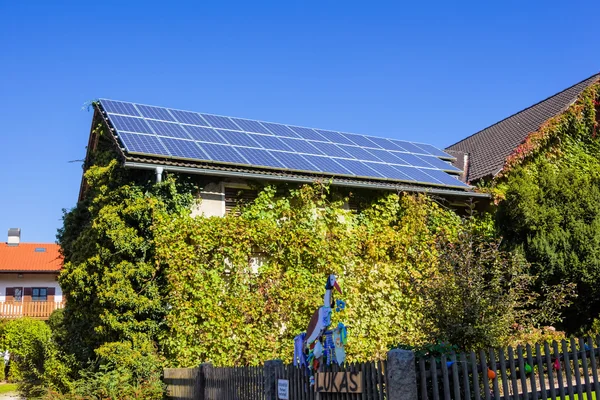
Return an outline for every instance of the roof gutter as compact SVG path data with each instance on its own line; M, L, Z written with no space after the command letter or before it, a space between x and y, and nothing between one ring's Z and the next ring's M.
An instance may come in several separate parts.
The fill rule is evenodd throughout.
M205 175L225 177L235 177L249 179L260 179L286 182L309 183L313 183L316 179L308 177L286 177L270 175L231 171L226 171L207 169L200 169L188 167L160 165L125 161L123 165L127 168L150 170L155 171L158 183L159 175L162 179L162 172L167 171L191 174ZM440 195L453 195L462 197L481 198L490 198L489 194L483 193L455 191L425 187L390 187L390 185L367 183L335 181L334 179L333 184L337 186L359 188L390 190L396 190L409 192L439 194Z

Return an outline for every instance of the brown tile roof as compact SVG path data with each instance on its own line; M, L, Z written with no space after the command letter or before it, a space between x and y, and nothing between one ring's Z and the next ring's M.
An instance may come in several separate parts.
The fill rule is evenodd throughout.
M467 181L472 182L487 176L495 176L503 167L506 159L526 138L529 134L538 130L543 123L567 109L587 87L600 80L600 73L592 76L546 99L523 110L476 133L448 147L447 150L464 152L469 153L469 171Z
M10 246L6 243L0 243L0 272L30 272L34 271L45 272L57 272L62 268L63 260L59 252L60 246L56 244L46 243L21 243L15 246ZM41 252L40 249L46 249Z

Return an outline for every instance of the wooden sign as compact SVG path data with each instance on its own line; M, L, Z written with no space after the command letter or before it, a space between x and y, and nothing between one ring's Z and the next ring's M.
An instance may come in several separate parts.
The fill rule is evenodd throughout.
M314 387L316 392L356 393L362 393L362 372L322 372L316 374Z

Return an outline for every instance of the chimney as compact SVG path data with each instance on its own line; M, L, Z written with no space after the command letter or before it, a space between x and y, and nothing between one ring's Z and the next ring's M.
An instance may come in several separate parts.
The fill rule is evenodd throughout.
M18 246L20 242L21 230L20 228L9 228L8 233L8 239L7 244L10 246Z

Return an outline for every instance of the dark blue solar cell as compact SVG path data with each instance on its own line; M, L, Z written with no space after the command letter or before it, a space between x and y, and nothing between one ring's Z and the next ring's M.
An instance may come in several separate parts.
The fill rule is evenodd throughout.
M148 124L152 127L157 135L164 136L189 139L189 136L179 124L160 121L151 120L147 120Z
M167 121L176 122L175 118L172 116L166 108L156 107L152 106L140 105L138 103L137 107L141 113L145 117L154 119Z
M314 146L309 142L303 139L280 138L290 149L298 153L302 153L319 155L324 154L318 148Z
M420 169L419 168L406 166L394 165L393 167L403 173L416 182L421 183L436 184L440 184L440 181L427 174Z
M278 136L291 137L296 138L300 137L300 136L284 125L272 123L265 122L261 122L263 126L264 126L274 134Z
M227 142L233 145L240 146L254 147L261 148L262 146L257 142L253 140L252 135L244 132L231 131L227 130L216 130L220 135L224 137Z
M398 146L390 140L389 139L374 137L369 136L368 139L373 142L375 143L384 149L389 150L404 151L404 149Z
M381 148L380 146L370 140L366 136L362 135L350 134L343 134L343 135L354 143L359 146L365 147L376 148Z
M284 166L284 167L292 170L303 171L320 171L312 164L303 156L299 154L287 152L271 152Z
M332 143L315 142L311 144L319 148L318 149L322 152L327 156L336 157L348 158L353 159L357 159L353 155L345 151L340 147Z
M287 151L291 150L284 142L277 137L269 135L248 134L253 140L257 142L266 149L278 150Z
M219 116L206 114L201 114L202 117L213 127L225 129L241 130L230 118L226 117Z
M354 174L354 175L364 177L383 177L383 174L380 173L371 168L366 164L360 161L343 159L336 159L335 161Z
M389 140L393 142L393 143L406 150L407 152L417 154L429 154L428 152L409 142L392 139Z
M317 129L313 129L316 131L321 134L324 138L331 142L345 144L354 145L354 142L353 142L339 132L325 130Z
M287 126L295 132L301 137L307 139L321 141L329 141L325 138L320 134L314 130L309 128L300 127L292 126Z
M273 134L269 130L264 127L261 123L257 121L241 119L237 118L230 118L243 130L249 132L261 133L268 134Z
M250 163L242 157L235 149L233 146L227 145L204 143L197 142L197 144L208 156L210 160L230 163L237 164L244 164L248 165Z
M421 155L417 157L425 161L430 164L434 167L441 170L450 171L455 171L459 172L462 171L458 168L452 165L448 162L441 160L438 158L434 156L429 156Z
M369 149L368 152L371 153L382 161L393 164L404 164L404 162L393 153L386 150Z
M401 164L418 167L432 168L433 166L422 159L413 154L397 152L393 152L394 155L401 160L405 162L398 161L397 164Z
M116 115L110 115L109 119L117 131L124 131L146 133L152 134L153 132L144 119L141 118L127 117Z
M113 113L134 116L142 116L137 110L134 105L135 104L123 102L110 100L100 100L100 103L105 111L109 113Z
M356 159L370 161L384 161L381 160L373 154L366 150L362 148L354 146L339 145L339 147L348 153L354 156Z
M186 140L181 140L169 138L161 138L161 140L172 156L184 158L188 159L205 160L209 159L206 154L202 151L194 141Z
M408 176L392 166L387 164L365 162L366 165L378 172L386 178L394 180L407 181L415 181Z
M315 166L317 170L326 173L346 175L352 175L354 174L343 167L334 160L330 158L326 157L307 155L303 155L309 162Z
M186 124L195 125L206 126L206 127L210 126L198 113L186 111L174 110L171 109L170 112L175 118L178 122Z
M464 188L468 188L469 186L463 182L459 180L456 176L449 174L439 170L424 169L421 171L431 176L435 179L441 183L445 185L459 187Z
M431 154L440 158L449 159L455 159L455 157L431 145L427 144L419 143L415 143L415 145Z
M244 147L236 147L236 150L249 161L250 165L261 166L266 166L278 168L283 168L284 166L281 162L274 157L269 151L265 150L248 148Z
M126 133L119 133L118 137L121 141L128 152L155 155L171 155L162 144L158 137L151 135L146 135Z
M228 142L215 130L211 128L195 126L189 126L187 125L183 127L193 139L200 141L227 144Z

